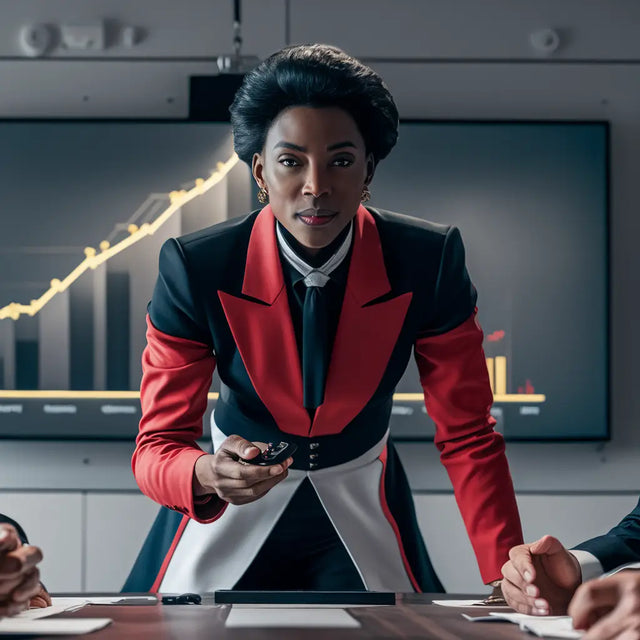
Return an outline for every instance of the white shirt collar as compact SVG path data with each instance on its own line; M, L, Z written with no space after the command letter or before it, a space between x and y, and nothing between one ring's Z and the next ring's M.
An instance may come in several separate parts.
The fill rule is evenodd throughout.
M343 262L349 250L353 234L353 222L350 222L349 230L345 238L334 254L333 253L324 264L316 268L312 267L296 254L286 241L281 231L279 223L276 223L276 232L278 244L285 258L297 271L303 275L306 286L318 286L323 287L329 279L329 275Z

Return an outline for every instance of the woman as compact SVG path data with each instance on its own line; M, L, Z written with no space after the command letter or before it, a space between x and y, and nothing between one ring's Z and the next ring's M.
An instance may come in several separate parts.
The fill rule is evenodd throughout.
M485 582L497 580L510 547L523 539L501 435L494 433L489 410L492 399L475 311L476 294L465 269L463 246L457 229L363 207L376 167L396 143L398 115L392 98L378 74L338 49L320 44L290 47L275 54L247 75L231 107L235 150L252 168L264 209L164 244L160 258L160 274L150 306L141 395L143 412L132 469L143 492L183 516L170 522L165 511L148 539L125 589L155 588L164 591L211 591L217 589L355 589L442 592L419 533L408 483L387 431L393 393L414 348L429 412L437 425L436 443L453 484ZM213 453L208 455L196 445L214 366L223 381L212 427ZM268 468L244 463L261 453L255 444L282 441L298 445L294 458Z

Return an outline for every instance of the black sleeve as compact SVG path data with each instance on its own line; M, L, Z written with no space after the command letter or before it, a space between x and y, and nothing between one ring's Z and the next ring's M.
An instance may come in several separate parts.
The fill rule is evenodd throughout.
M151 321L158 330L173 336L188 339L207 344L211 344L211 338L192 290L191 282L188 271L187 262L183 249L178 240L172 238L166 241L161 248L159 260L159 272L152 299L149 305L148 310Z
M435 288L434 309L427 326L420 332L420 338L443 334L461 324L469 318L474 311L477 299L477 292L470 279L465 262L465 250L459 230L455 227L450 227L446 233Z
M28 540L26 534L22 528L17 522L10 518L0 513L0 523L9 524L15 528L22 543L23 544L28 544Z
M602 565L605 572L612 570L623 564L640 561L640 500L634 509L617 525L604 535L593 538L578 545L574 548L589 552L596 556Z

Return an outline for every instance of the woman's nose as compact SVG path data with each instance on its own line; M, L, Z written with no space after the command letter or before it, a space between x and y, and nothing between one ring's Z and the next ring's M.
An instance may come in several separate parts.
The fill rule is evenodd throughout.
M310 166L306 172L305 181L302 194L316 198L330 193L330 186L328 177L325 171L315 167Z

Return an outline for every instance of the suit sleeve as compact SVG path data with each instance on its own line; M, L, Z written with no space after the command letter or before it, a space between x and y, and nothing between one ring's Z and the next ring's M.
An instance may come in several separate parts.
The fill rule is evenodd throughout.
M206 339L189 284L185 258L176 240L169 240L163 247L160 258L160 272L147 318L147 344L142 357L143 374L140 389L142 413L136 445L132 460L133 473L142 492L157 502L201 522L210 522L220 516L227 503L215 497L204 500L195 500L193 493L193 476L196 460L205 453L196 442L202 435L202 418L206 409L208 393L215 365L215 358L212 344Z
M15 529L18 536L22 544L28 544L28 540L25 532L23 528L16 521L9 517L4 515L5 514L0 514L0 524L7 524L12 525Z
M435 308L430 326L425 329L415 343L415 354L428 413L436 424L435 442L454 489L455 496L477 559L483 581L487 583L501 578L501 566L507 561L509 548L523 542L519 515L502 436L493 430L495 421L489 413L493 399L482 345L483 333L476 319L476 296L465 267L462 241L456 228L451 228L446 236L436 285Z
M5 515L0 513L0 524L7 524L12 525L15 529L19 539L23 545L29 544L27 536L24 530L18 522L9 517ZM43 590L47 591L46 587L41 580L40 584Z
M620 523L610 530L607 534L590 539L576 546L576 549L591 552L600 562L605 573L627 563L640 561L640 500L634 509Z

